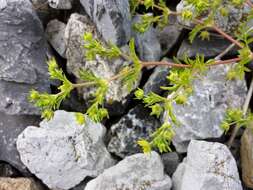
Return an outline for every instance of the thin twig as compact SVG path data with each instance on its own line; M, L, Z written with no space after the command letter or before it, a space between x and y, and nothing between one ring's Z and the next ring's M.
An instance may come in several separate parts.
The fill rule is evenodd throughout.
M247 94L247 96L243 106L243 115L245 116L247 113L247 109L248 111L250 101L252 96L253 90L253 77L252 79L249 90ZM236 136L240 128L240 126L235 126L233 130L229 140L228 142L228 146L230 149Z
M253 5L251 1L249 0L247 0L246 2L252 9L253 7Z
M215 60L219 60L224 56L231 50L234 48L235 44L230 44L226 49L217 56L216 55Z

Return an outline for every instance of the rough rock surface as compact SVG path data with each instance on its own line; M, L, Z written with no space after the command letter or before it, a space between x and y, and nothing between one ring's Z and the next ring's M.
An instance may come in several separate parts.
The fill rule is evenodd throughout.
M212 58L218 55L228 47L231 43L223 38L216 35L211 35L210 40L203 40L197 36L194 40L192 44L190 43L188 39L184 39L177 53L177 57L180 59L183 59L185 54L192 58L196 56L197 54L201 55L205 55L206 58ZM237 55L237 51L236 48L233 48L227 55L233 56L231 55Z
M140 59L144 61L159 61L161 57L162 53L161 50L161 46L159 40L157 36L157 31L152 25L145 33L141 33L139 32L134 30L132 31L132 35L135 40L136 49L138 53ZM141 21L141 16L138 15L133 18L133 24Z
M76 118L75 113L73 113L62 111L56 111L53 119L49 121L44 120L40 124L40 128L31 126L27 127L19 136L17 142L17 146L22 162L27 166L29 170L39 178L52 189L68 189L78 184L87 176L95 177L101 173L105 169L111 166L115 163L106 149L103 140L106 130L101 124L96 124L86 117L86 122L83 126L78 124Z
M223 133L220 127L220 125L223 120L225 116L225 113L228 108L239 108L243 105L246 95L247 91L246 84L244 80L226 80L226 74L230 67L225 65L220 65L208 70L206 74L199 79L193 82L193 94L188 99L187 103L184 105L180 105L174 104L174 113L181 124L180 127L174 125L174 129L176 134L172 141L175 146L178 152L185 152L188 144L191 139L196 139L219 138Z
M59 54L60 55L64 58L66 58L66 46L64 38L65 32L66 24L62 22L57 20L58 19L53 19L55 20L51 20L47 25L46 32L46 36L48 40L53 47Z
M241 139L241 149L240 147L241 153L241 157L242 175L243 181L247 187L252 188L253 188L253 170L252 172L253 164L253 134L252 130L248 129L246 129Z
M178 167L172 178L173 184L173 190L242 190L242 186L240 181L237 167L234 159L231 153L227 147L224 144L201 141L192 140L188 148L187 154L187 158Z
M44 189L40 184L36 183L33 179L29 178L2 178L1 176L0 181L0 189L3 190L42 190Z
M79 35L88 32L92 32L95 38L99 38L98 33L95 28L95 26L89 21L88 17L77 14L72 14L68 22L65 32L65 38L67 46L66 55L68 61L67 66L68 71L73 74L78 78L80 69L87 69L93 72L96 76L104 78L109 78L113 76L118 73L121 69L123 65L128 64L122 60L107 61L99 57L98 57L93 61L87 61L85 58L85 48L83 48L84 42L82 36ZM107 102L119 103L120 101L123 105L126 101L126 98L129 93L127 89L122 87L122 83L119 81L111 81L108 92L106 98ZM81 90L82 95L84 100L88 100L93 92L94 92L94 88L88 89L87 88Z
M50 83L48 78L46 61L47 49L47 44L43 32L42 25L34 10L29 0L13 0L11 1L7 1L6 7L0 11L0 67L0 111L10 114L37 114L39 113L38 109L28 102L27 97L29 91L33 88L43 91L49 91Z
M231 1L226 0L222 0L222 5L219 7L224 7L227 9L228 15L226 16L221 15L221 11L217 11L215 15L214 14L214 19L215 25L224 31L228 33L230 33L232 32L238 27L241 20L243 16L243 6L239 8L231 4ZM181 0L176 9L178 11L176 12L181 12L183 10L188 9L194 12L196 12L194 7L188 4L186 0ZM178 20L180 24L192 27L193 25L194 24L188 21L183 21L181 17L179 15ZM205 18L206 16L205 14L200 17Z
M49 4L52 8L59 9L71 9L72 7L72 1L74 0L48 0Z
M125 156L140 152L142 151L137 143L138 140L143 139L141 138L147 139L149 138L151 133L155 131L159 126L160 128L160 124L159 120L152 116L149 116L150 112L141 105L139 105L129 111L129 113L124 116L120 119L118 123L114 124L111 128L111 132L110 130L112 136L109 143L108 148L109 152L113 153L120 157L124 158Z
M19 134L29 125L34 125L38 124L40 119L39 117L23 115L16 116L8 115L4 113L0 112L0 137L1 135L0 142L0 160L6 162L10 164L16 168L25 175L29 175L28 171L24 165L20 160L19 154L16 147L16 140Z
M169 176L173 176L171 175L176 171L177 167L178 166L180 161L179 158L178 154L175 152L170 152L168 153L162 154L161 157L164 165L165 171L165 173L169 175Z
M103 173L93 180L89 182L84 190L117 190L121 189L128 190L139 190L143 189L150 190L169 190L171 187L171 181L169 177L165 175L163 169L163 165L160 156L155 152L151 152L151 154L149 155L142 154L138 154L127 157L116 165L104 171Z
M86 12L90 17L93 22L94 22L100 33L107 42L109 41L116 44L120 46L125 46L130 39L131 31L131 17L129 7L129 1L127 0L113 0L115 1L107 0L81 0L81 4L82 4Z

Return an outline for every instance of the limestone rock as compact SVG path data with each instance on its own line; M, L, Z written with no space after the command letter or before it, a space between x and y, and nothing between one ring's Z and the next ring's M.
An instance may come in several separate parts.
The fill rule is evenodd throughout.
M33 88L41 91L48 92L50 91L50 85L49 78L47 71L46 57L48 52L47 45L43 32L43 28L41 23L34 10L32 5L29 0L12 0L7 2L6 7L0 11L0 56L0 111L10 114L39 114L39 110L29 103L27 98L29 91Z
M206 74L199 79L195 80L193 83L193 93L187 100L186 104L182 105L174 104L173 107L174 113L181 124L180 127L176 126L173 126L176 134L172 141L175 146L178 152L185 152L187 148L188 144L191 139L196 139L219 138L223 133L220 127L220 125L223 120L225 116L226 110L229 108L239 108L243 105L246 95L247 91L246 84L244 80L226 80L226 75L230 67L226 65L220 65L208 70Z
M44 189L41 185L37 183L31 178L2 178L1 176L0 181L0 189L3 190L42 190Z
M129 1L127 0L113 0L115 1L107 0L81 0L81 4L82 4L86 12L90 17L91 19L95 24L98 29L99 32L107 42L111 42L120 46L125 46L130 39L131 33L131 19Z
M172 178L173 184L173 190L242 190L242 186L239 177L237 166L235 161L231 153L228 148L224 145L219 143L215 143L202 141L192 140L188 148L187 154L187 158L178 167Z
M74 0L48 0L49 4L52 8L59 9L71 9L72 7L72 1Z
M161 156L164 166L166 174L169 174L167 175L172 176L172 174L176 171L177 167L178 166L180 161L179 158L178 154L175 152L171 152L163 154Z
M92 122L87 116L85 125L78 124L76 118L75 113L71 113L63 111L56 111L53 119L49 121L43 120L40 124L40 128L31 126L27 127L19 136L17 142L17 146L22 162L27 166L29 170L39 178L49 187L53 189L61 189L66 190L77 185L87 176L95 177L101 173L105 169L113 165L115 162L107 151L104 144L103 140L106 130L101 124Z
M160 156L156 152L152 152L150 155L138 154L127 157L116 165L104 171L103 173L93 180L89 182L84 190L117 190L121 189L128 190L138 190L142 189L151 190L170 190L171 186L171 181L169 177L165 175L163 169L163 165Z
M64 38L65 32L66 24L62 22L57 20L58 19L53 19L55 20L52 20L47 24L46 33L47 38L50 43L53 47L59 54L60 55L64 58L66 58L66 46Z
M111 132L112 136L109 143L108 148L109 152L113 153L120 157L124 158L125 156L140 152L142 151L137 143L137 141L144 138L144 139L148 139L149 138L151 133L153 132L161 125L158 119L152 116L149 116L150 112L141 105L139 105L134 108L130 110L127 114L120 119L118 123L114 124L111 128Z

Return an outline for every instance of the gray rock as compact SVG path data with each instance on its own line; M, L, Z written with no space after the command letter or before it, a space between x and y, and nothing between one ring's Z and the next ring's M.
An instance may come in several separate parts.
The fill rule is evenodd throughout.
M110 78L116 74L122 69L123 65L129 64L122 60L118 60L108 61L97 56L96 60L92 61L87 61L85 58L85 48L83 47L84 43L82 36L85 32L92 32L95 38L97 38L103 41L99 36L97 31L95 27L88 18L88 17L77 14L72 14L68 22L65 32L65 37L67 48L66 53L67 61L67 66L68 72L74 74L79 79L79 73L80 69L87 69L93 72L97 76L103 78ZM123 104L126 102L126 98L129 93L126 87L122 87L122 83L119 81L113 80L115 81L110 82L109 89L106 98L107 102L115 103L119 102ZM89 100L94 92L95 88L90 88L88 89L86 88L79 91L82 95L84 100ZM139 81L136 81L136 86L138 85Z
M180 162L178 154L175 152L171 152L163 154L161 156L164 166L165 170L165 173L169 175L169 176L173 176L172 175L176 170Z
M127 157L116 165L104 171L103 173L93 180L89 182L84 190L117 190L121 189L128 190L139 190L143 189L152 190L170 190L171 186L171 181L169 177L165 175L163 169L163 165L160 156L155 152L153 152L149 155L142 154L138 154L131 156Z
M143 89L146 95L147 94L151 92L158 93L156 94L161 94L162 92L161 86L165 86L168 85L168 81L166 77L167 76L168 76L170 70L169 67L165 66L159 66L157 67L156 67L146 83L145 84L143 88ZM171 61L168 59L163 59L163 61Z
M226 75L231 66L225 65L219 65L208 70L206 74L199 79L198 79L193 82L193 88L194 92L188 99L187 103L184 105L180 105L174 104L174 113L181 124L180 127L176 126L173 126L176 134L173 139L173 143L176 148L177 152L185 152L188 144L191 139L196 139L219 138L223 133L222 128L221 130L220 125L223 120L225 116L225 113L228 108L239 108L243 105L246 95L247 91L246 84L244 80L226 80Z
M169 22L167 26L162 29L157 31L157 35L161 46L162 51L162 55L166 55L168 52L172 51L174 46L175 46L178 41L183 29L181 25L177 22L177 20L176 16L170 16L169 18Z
M5 8L7 5L7 1L5 0L0 0L0 10Z
M63 111L56 111L53 119L49 121L44 120L40 124L40 128L31 126L27 127L18 137L17 142L17 146L22 162L27 166L29 170L45 183L49 188L66 190L77 185L87 176L95 177L101 173L105 169L113 165L115 162L107 151L104 144L103 139L106 132L105 127L98 123L94 123L86 116L86 123L83 125L78 124L76 118L75 113L71 113Z
M9 114L38 114L39 110L29 103L27 99L28 92L33 88L44 91L50 91L49 77L47 71L46 57L48 52L47 45L43 32L43 27L32 6L29 0L11 0L13 1L8 1L6 7L0 13L0 34L0 96L1 100L0 105L0 110Z
M223 0L221 1L222 5L219 7L225 7L228 11L228 16L225 16L221 15L220 11L216 11L216 15L215 13L214 18L215 25L227 33L232 33L239 25L243 17L243 6L240 6L242 7L232 5L231 1ZM194 13L196 14L194 10L196 9L192 6L188 4L186 0L181 0L176 9L178 13L179 12L182 12L180 11L188 9L190 10ZM180 16L178 16L178 20L180 24L190 27L192 27L195 25L194 24L188 21L184 21ZM203 18L205 19L207 14L202 14L204 15L200 16L200 19Z
M40 119L39 117L22 115L18 116L14 116L5 114L1 112L0 113L0 137L1 135L0 142L0 160L5 162L8 163L16 168L25 175L28 175L28 172L25 166L20 160L19 154L16 147L16 140L19 134L29 125L34 125L38 124ZM11 176L7 176L5 177L9 177Z
M74 0L48 0L49 4L52 8L58 9L62 9L66 10L67 8L67 10L72 8L72 1Z
M140 152L141 152L141 150L137 143L138 140L143 139L141 138L147 139L149 138L151 133L155 131L159 126L160 128L160 124L159 120L152 116L149 116L150 112L151 111L146 109L141 105L139 105L129 111L129 113L121 118L118 123L114 124L111 128L111 132L112 136L109 143L108 148L109 152L113 153L120 157L124 158L125 156Z
M192 140L188 148L187 157L184 162L179 165L176 171L173 175L172 182L173 180L173 190L242 190L242 186L239 177L237 166L235 161L231 153L228 148L224 145L219 143L213 143L209 142Z
M57 20L58 19L53 19L55 20L52 20L47 24L46 33L47 38L50 43L53 47L59 54L60 55L64 58L66 58L66 44L64 39L66 24L62 22Z
M161 46L157 37L157 32L155 28L154 27L150 27L145 33L141 33L137 31L133 30L132 33L132 35L135 40L136 49L138 53L140 59L144 61L159 61L161 57L162 52L161 51ZM133 18L133 24L141 21L141 17L142 16L138 15Z
M185 54L189 56L190 57L195 57L198 53L199 55L203 55L207 58L212 58L218 55L228 47L231 43L228 41L216 35L211 35L211 36L210 40L203 40L197 36L191 45L188 39L184 39L177 53L177 57L180 59L183 59ZM236 48L234 48L226 55L230 55L230 56L238 54Z
M111 42L116 44L120 46L126 45L129 40L130 40L131 30L131 19L129 1L127 0L113 0L115 1L107 0L81 0L81 4L82 4L85 10L95 24L98 29L98 30L103 37L107 42Z

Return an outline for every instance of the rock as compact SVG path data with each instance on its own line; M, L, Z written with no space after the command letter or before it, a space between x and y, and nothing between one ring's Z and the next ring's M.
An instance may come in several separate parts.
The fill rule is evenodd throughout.
M172 178L173 184L173 190L242 190L242 186L239 177L237 166L235 161L232 155L229 150L225 145L218 143L214 143L202 141L192 140L188 148L187 154L187 158L178 167Z
M44 189L40 184L36 183L33 179L29 178L2 178L1 176L0 181L0 189L3 190L42 190Z
M92 61L87 61L85 58L85 48L83 47L84 43L82 36L85 32L92 32L94 37L103 41L99 36L94 25L89 21L88 17L76 14L72 14L68 22L65 32L65 39L67 46L66 54L67 60L67 66L68 72L74 74L79 79L79 73L80 69L84 69L89 70L99 77L104 78L109 78L117 74L122 69L123 65L129 64L121 59L118 60L108 61L97 56L96 60ZM128 96L129 92L126 87L122 87L122 82L113 80L115 81L110 82L109 88L108 92L106 96L106 103L113 107L118 103L122 106L117 107L117 112L122 113L122 108L126 103L126 97ZM86 88L79 91L82 95L84 100L88 103L95 90L95 88L90 88L88 89ZM139 81L136 82L136 88L139 83Z
M136 49L138 53L140 59L144 61L159 61L161 57L162 52L161 51L161 46L157 37L157 32L155 28L154 27L150 27L145 33L141 33L137 31L133 30L132 33L132 35L135 40ZM133 18L133 24L141 21L141 17L142 16L138 15Z
M7 0L0 0L0 10L5 8L7 5Z
M252 130L250 129L246 129L241 139L241 158L242 174L242 178L245 185L250 188L253 188L253 170L252 172L253 164L253 145L253 137Z
M240 108L243 104L246 96L247 90L245 80L227 80L226 75L230 67L231 66L225 65L220 65L208 70L206 74L193 82L193 93L187 100L186 104L182 105L178 105L174 103L173 107L174 113L178 120L181 124L180 127L176 126L173 126L176 134L173 139L173 143L176 148L177 152L185 152L187 148L188 144L191 139L196 139L219 138L223 133L222 129L220 128L220 124L224 119L227 108Z
M144 139L148 139L149 138L151 133L155 131L161 124L160 124L159 120L152 116L148 116L150 115L150 110L145 109L142 105L139 105L134 108L130 110L127 114L120 119L118 123L114 124L111 128L111 132L112 136L109 143L108 148L109 152L113 153L118 156L122 158L126 157L125 156L141 152L141 150L138 144L137 145L137 141L144 138Z
M105 169L113 165L115 162L107 151L104 144L103 139L107 129L98 123L93 123L87 116L85 125L78 125L75 114L73 113L62 111L56 111L53 119L49 121L43 120L40 124L40 128L31 126L27 127L19 136L17 142L17 146L22 162L26 165L28 169L46 184L50 188L67 190L79 184L85 177L89 176L94 177L100 174Z
M165 175L163 169L163 165L160 156L155 152L153 152L149 155L142 154L138 154L131 156L127 157L116 165L104 171L103 173L93 180L89 182L84 190L117 190L121 189L128 190L139 190L143 189L154 190L169 190L171 187L171 181L169 177Z
M20 176L20 173L13 167L9 164L4 162L1 162L0 165L0 177L15 177Z
M164 91L159 87L168 85L168 81L166 77L168 76L170 70L169 67L165 66L159 66L157 67L156 67L146 83L145 84L143 88L143 89L146 95L147 94L151 92L158 93L156 94L160 94ZM170 61L172 60L166 59L161 60L164 61Z
M84 188L85 188L87 184L92 178L91 179L87 178L84 178L86 179L81 182L81 183L74 187L69 190L84 190Z
M228 48L231 43L228 41L216 35L211 35L210 40L203 40L197 36L194 40L192 44L190 43L188 39L184 39L178 51L177 56L179 59L183 59L185 54L192 58L194 58L197 54L202 55L203 55L207 58L213 58L220 54L222 52L227 48ZM226 55L228 55L232 56L233 55L237 55L237 50L238 49L234 48Z
M27 97L29 91L33 88L41 91L48 92L50 91L50 85L49 78L47 71L46 57L48 52L47 45L43 32L43 27L32 6L29 0L13 0L7 2L6 8L2 9L0 12L0 34L0 100L1 98L0 107L0 111L10 114L39 114L39 110L29 103Z
M66 46L65 42L64 37L65 32L66 24L62 22L57 20L58 19L53 19L55 20L52 20L47 24L46 33L47 38L50 43L53 47L59 54L60 55L64 58L66 58Z
M48 0L49 4L52 8L58 9L62 9L66 10L67 8L67 10L72 8L72 1L74 0Z
M221 13L221 11L216 11L215 15L214 16L214 21L215 25L227 33L231 33L236 29L237 29L243 17L243 7L245 6L240 6L242 7L232 5L231 1L223 0L221 2L220 8L226 8L228 13L228 15L227 16L223 16ZM176 8L177 12L182 12L182 10L186 10L186 9L190 10L195 14L196 14L195 9L193 6L188 4L187 1L188 0L181 0L179 4L178 4ZM178 16L178 20L180 24L190 27L192 27L195 25L194 24L188 21L184 21L180 16ZM199 19L203 19L207 18L207 13L203 13L203 15L199 16Z
M115 1L107 0L92 0L94 1L88 0L82 0L80 1L84 8L86 12L90 17L91 19L95 24L98 29L99 32L107 42L111 42L120 46L125 46L130 39L131 31L131 19L129 1L127 0L113 0Z
M0 142L0 160L5 162L8 163L16 168L25 175L29 175L28 171L24 165L20 160L19 154L16 147L16 140L19 134L29 125L35 125L39 122L40 118L39 117L23 115L19 115L12 116L14 115L8 115L4 113L0 112L0 137L1 135Z
M162 160L164 165L165 171L165 173L169 175L169 176L173 176L171 175L176 171L177 167L178 166L180 161L179 158L178 154L175 152L169 152L171 153L166 153L161 155Z
M176 16L171 15L169 18L169 22L167 26L162 29L157 31L157 35L161 46L162 51L162 55L164 55L164 56L169 52L173 50L173 48L177 43L182 32L182 28L177 21L177 20Z

